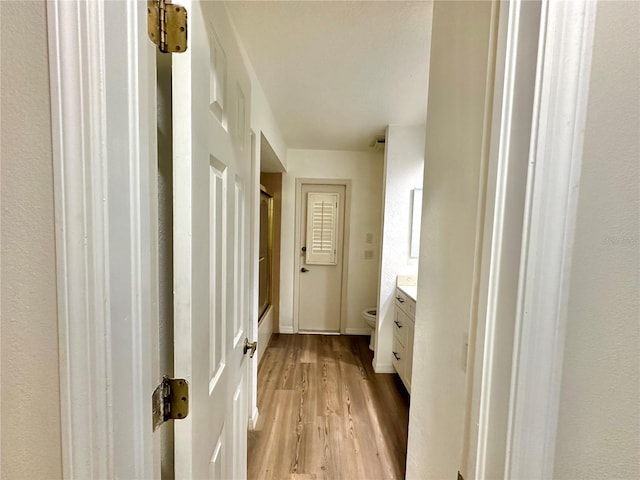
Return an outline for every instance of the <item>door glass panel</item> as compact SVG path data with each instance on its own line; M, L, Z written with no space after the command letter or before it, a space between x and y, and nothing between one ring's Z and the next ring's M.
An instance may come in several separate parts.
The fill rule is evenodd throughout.
M271 303L271 290L272 234L272 196L263 190L260 193L260 234L259 257L259 319L264 314Z

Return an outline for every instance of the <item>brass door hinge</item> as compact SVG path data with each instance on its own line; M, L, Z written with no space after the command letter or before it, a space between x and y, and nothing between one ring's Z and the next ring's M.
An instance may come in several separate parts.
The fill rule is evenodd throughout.
M170 3L165 0L147 0L148 20L148 33L149 37L158 47L161 52L166 53L178 53L186 51L187 47L187 11L183 6Z
M163 423L172 419L182 419L188 416L189 408L189 395L188 384L185 379L173 379L165 376L153 393L152 398L153 426L154 431Z

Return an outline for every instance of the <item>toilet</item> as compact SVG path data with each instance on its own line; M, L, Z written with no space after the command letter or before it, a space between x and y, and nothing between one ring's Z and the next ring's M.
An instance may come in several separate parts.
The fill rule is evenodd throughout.
M366 321L367 325L371 328L370 340L370 344L369 346L370 350L374 351L375 341L376 324L377 316L377 312L376 307L370 307L362 310L362 318Z

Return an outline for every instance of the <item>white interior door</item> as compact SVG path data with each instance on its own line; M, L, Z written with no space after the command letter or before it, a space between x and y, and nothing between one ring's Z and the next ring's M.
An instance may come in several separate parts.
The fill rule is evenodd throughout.
M326 185L302 184L300 209L301 214L300 229L300 256L298 326L299 332L324 332L339 333L341 324L342 273L344 235L345 185Z
M248 217L245 211L249 204L250 152L248 128L250 84L224 5L220 2L182 2L188 13L188 48L185 53L173 54L172 67L173 107L174 249L174 346L175 376L188 379L190 392L190 411L188 417L175 423L175 478L246 478L247 368L243 347L248 325Z

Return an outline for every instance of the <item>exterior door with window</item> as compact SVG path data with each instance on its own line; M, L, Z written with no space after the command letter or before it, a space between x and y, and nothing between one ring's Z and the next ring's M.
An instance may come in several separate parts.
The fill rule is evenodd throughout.
M300 209L301 215L299 236L300 240L299 251L300 255L298 329L302 332L339 333L341 326L341 311L345 200L345 185L326 185L302 184Z

